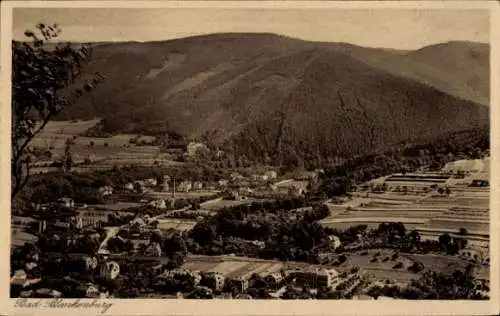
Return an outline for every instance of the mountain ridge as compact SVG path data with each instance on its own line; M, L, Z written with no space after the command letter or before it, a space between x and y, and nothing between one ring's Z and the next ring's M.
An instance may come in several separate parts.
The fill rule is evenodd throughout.
M246 34L233 33L190 37L186 39L144 43L129 43L96 45L87 71L89 75L97 71L106 75L107 80L89 96L84 97L76 107L62 115L59 119L104 117L98 129L106 133L129 132L143 132L151 134L174 132L191 139L210 141L225 148L259 159L272 156L281 160L299 160L308 155L319 155L326 157L368 153L394 143L466 128L487 123L489 119L485 85L489 86L489 56L486 63L485 47L466 43L443 53L434 49L405 52L397 52L340 43L311 42L270 34ZM471 64L472 74L482 81L474 90L462 75L467 66L451 67L454 61L437 62L445 54ZM422 57L430 55L429 65L422 67Z

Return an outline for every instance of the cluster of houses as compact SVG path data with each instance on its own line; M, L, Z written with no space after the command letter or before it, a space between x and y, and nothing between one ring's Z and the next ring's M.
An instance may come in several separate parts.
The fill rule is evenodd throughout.
M330 269L323 267L313 266L309 266L302 269L297 268L296 270L286 271L287 277L291 277L296 285L303 286L307 284L312 288L332 288L340 282L339 273L334 269Z
M33 277L32 271L37 267L37 262L29 262L24 269L19 269L14 272L10 280L11 288L19 292L19 297L39 297L52 298L61 297L62 293L54 289L44 288L37 288L38 283L42 280L41 276ZM96 257L86 256L80 258L71 260L65 263L78 268L80 273L88 273L92 271L97 271L98 276L106 280L114 280L120 275L120 267L117 262L104 259L99 261ZM78 285L77 290L85 297L90 298L107 297L110 293L100 289L97 285L87 282ZM78 282L69 277L65 277L60 280L62 282L69 281ZM59 262L62 259L54 259Z
M192 280L194 286L202 287L211 291L221 292L229 289L234 290L238 293L243 293L248 289L251 278L257 275L265 280L268 285L270 290L277 290L285 285L285 282L294 286L303 286L307 285L310 289L317 289L321 288L332 289L340 289L345 293L350 292L360 284L361 280L360 275L356 273L343 277L334 269L316 266L309 266L286 270L281 264L277 263L260 271L259 268L252 270L248 270L241 273L223 273L219 271L208 270L200 272L182 268L165 272L159 275L156 279L170 279L179 281L188 279Z
M243 197L252 194L255 188L264 188L278 194L284 194L296 196L300 196L307 192L308 186L310 182L317 178L322 170L316 171L297 173L290 179L278 182L278 171L270 170L254 173L248 176L245 176L238 172L231 173L227 179L221 179L214 185L206 185L201 181L191 181L187 180L177 181L166 175L161 178L151 178L133 181L123 185L122 189L129 191L133 191L143 193L159 189L164 192L184 192L197 191L205 189L212 189L225 190L230 189L236 198ZM103 197L113 194L113 187L106 186L98 189L99 195Z
M199 142L190 142L186 147L186 154L190 157L195 157L208 151L208 147L204 144Z
M231 198L236 199L241 199L248 195L260 193L267 193L273 195L280 195L293 196L297 197L302 196L308 192L311 183L317 180L323 171L318 169L314 171L310 171L297 172L291 175L289 179L278 181L278 173L273 170L267 171L260 173L255 173L247 177L237 172L231 173L229 179L220 180L218 183L220 189L231 188Z
M72 228L79 229L83 229L89 227L94 228L104 226L109 220L109 215L117 213L113 211L99 210L90 209L87 205L83 204L81 205L75 204L73 199L64 197L59 199L57 203L66 207L66 208L74 210L74 212L62 213L54 221L50 221L45 218L38 220L38 230L40 233L45 231L49 224L55 227L63 229L68 229Z
M154 178L150 178L127 183L122 187L126 190L131 191L148 192L153 190L153 188L160 188L161 191L188 192L195 190L195 191L202 190L204 187L203 182L199 181L190 181L186 180L178 182L177 183L167 175L164 175L160 182Z
M476 263L480 263L484 265L489 265L490 261L489 253L489 249L488 248L471 245L469 245L463 249L459 250L459 256L463 259L471 261Z

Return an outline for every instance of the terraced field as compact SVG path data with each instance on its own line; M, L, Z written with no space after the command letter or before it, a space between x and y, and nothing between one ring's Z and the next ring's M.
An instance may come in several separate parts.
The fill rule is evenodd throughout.
M466 185L456 185L450 186L450 194L439 194L437 190L427 193L416 194L411 192L407 194L396 192L375 193L359 192L352 193L350 200L342 204L327 204L330 210L331 216L319 222L330 228L344 229L354 225L363 224L374 227L383 222L392 221L399 221L403 223L410 229L416 229L422 232L422 238L437 239L440 233L456 233L461 228L468 229L470 242L483 243L483 238L489 234L489 187L480 188L467 186L477 174L487 170L489 165L488 158L485 163L476 161L472 163L460 162L460 166L464 166L477 171L466 179ZM403 183L410 188L416 184L410 179Z
M75 168L75 171L82 172L90 172L96 170L107 170L114 166L135 165L151 166L155 164L166 165L182 165L183 163L174 161L172 155L161 153L159 146L148 146L144 145L138 146L130 143L131 138L149 142L154 140L154 137L148 136L142 136L134 134L121 134L105 138L89 137L79 136L88 129L96 125L100 120L94 120L77 122L63 121L59 121L49 122L40 135L35 138L31 145L34 147L44 148L52 153L52 157L50 160L38 162L34 170L35 173L42 173L58 170L55 168L48 168L51 162L60 158L64 153L66 143L68 139L72 140L71 152L73 156L74 162L81 163L88 159L92 163L85 165L81 165Z

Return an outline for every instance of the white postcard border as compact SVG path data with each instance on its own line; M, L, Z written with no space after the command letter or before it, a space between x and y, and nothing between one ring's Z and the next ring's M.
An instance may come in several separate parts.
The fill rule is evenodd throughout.
M500 217L498 213L500 206L498 185L500 181L499 158L499 138L491 137L491 194L490 217L491 285L492 296L489 301L333 301L312 300L304 301L267 300L263 301L249 300L193 300L121 299L105 300L114 303L106 314L115 315L284 315L329 315L333 314L346 315L480 315L499 314L499 256L500 252L499 239ZM0 142L4 150L0 158L2 179L0 223L10 224L10 165L9 161L10 143L10 84L12 21L12 9L17 8L38 7L61 8L89 8L93 7L120 8L272 8L321 8L364 9L369 8L384 9L408 8L451 9L490 9L491 81L491 135L500 135L499 126L496 119L500 117L499 90L500 85L498 57L500 53L498 31L500 27L500 7L496 1L412 1L405 2L391 1L196 1L4 1L2 5L1 28L1 79ZM54 315L64 314L80 315L99 314L99 310L82 310L58 309L43 307L37 309L19 308L14 307L16 300L8 298L10 228L0 230L2 237L0 249L5 260L1 266L0 276L4 285L0 289L2 312L8 315L21 314Z

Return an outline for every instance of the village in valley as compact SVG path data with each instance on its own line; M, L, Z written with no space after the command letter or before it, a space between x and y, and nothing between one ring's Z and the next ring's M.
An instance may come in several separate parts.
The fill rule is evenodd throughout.
M105 297L285 299L303 298L334 299L344 298L361 299L427 298L450 295L448 286L454 282L469 297L483 299L489 296L489 152L475 159L450 158L440 168L424 166L412 172L397 172L351 186L341 195L329 197L319 193L328 171L321 169L307 171L303 169L291 170L246 164L224 168L208 167L224 153L215 153L203 143L188 142L184 149L163 150L161 146L138 143L136 135L124 141L124 135L107 138L82 138L78 126L88 126L88 122L54 122L32 143L54 154L41 160L28 190L39 190L38 199L18 209L13 204L12 223L13 236L11 294L15 297ZM139 157L139 162L131 166L132 157ZM43 148L49 139L52 143L52 148ZM428 287L442 281L440 287ZM67 145L70 141L73 145L70 152Z
M11 128L10 170L10 298L28 298L77 299L136 299L371 300L475 300L490 301L490 214L491 174L489 86L489 10L415 10L397 10L390 28L410 29L412 36L384 35L389 10L368 10L383 28L355 10L336 8L316 10L234 8L235 15L222 8L122 8L81 8L13 9ZM463 22L474 31L462 33ZM48 24L41 19L66 21ZM424 20L436 29L420 26Z

